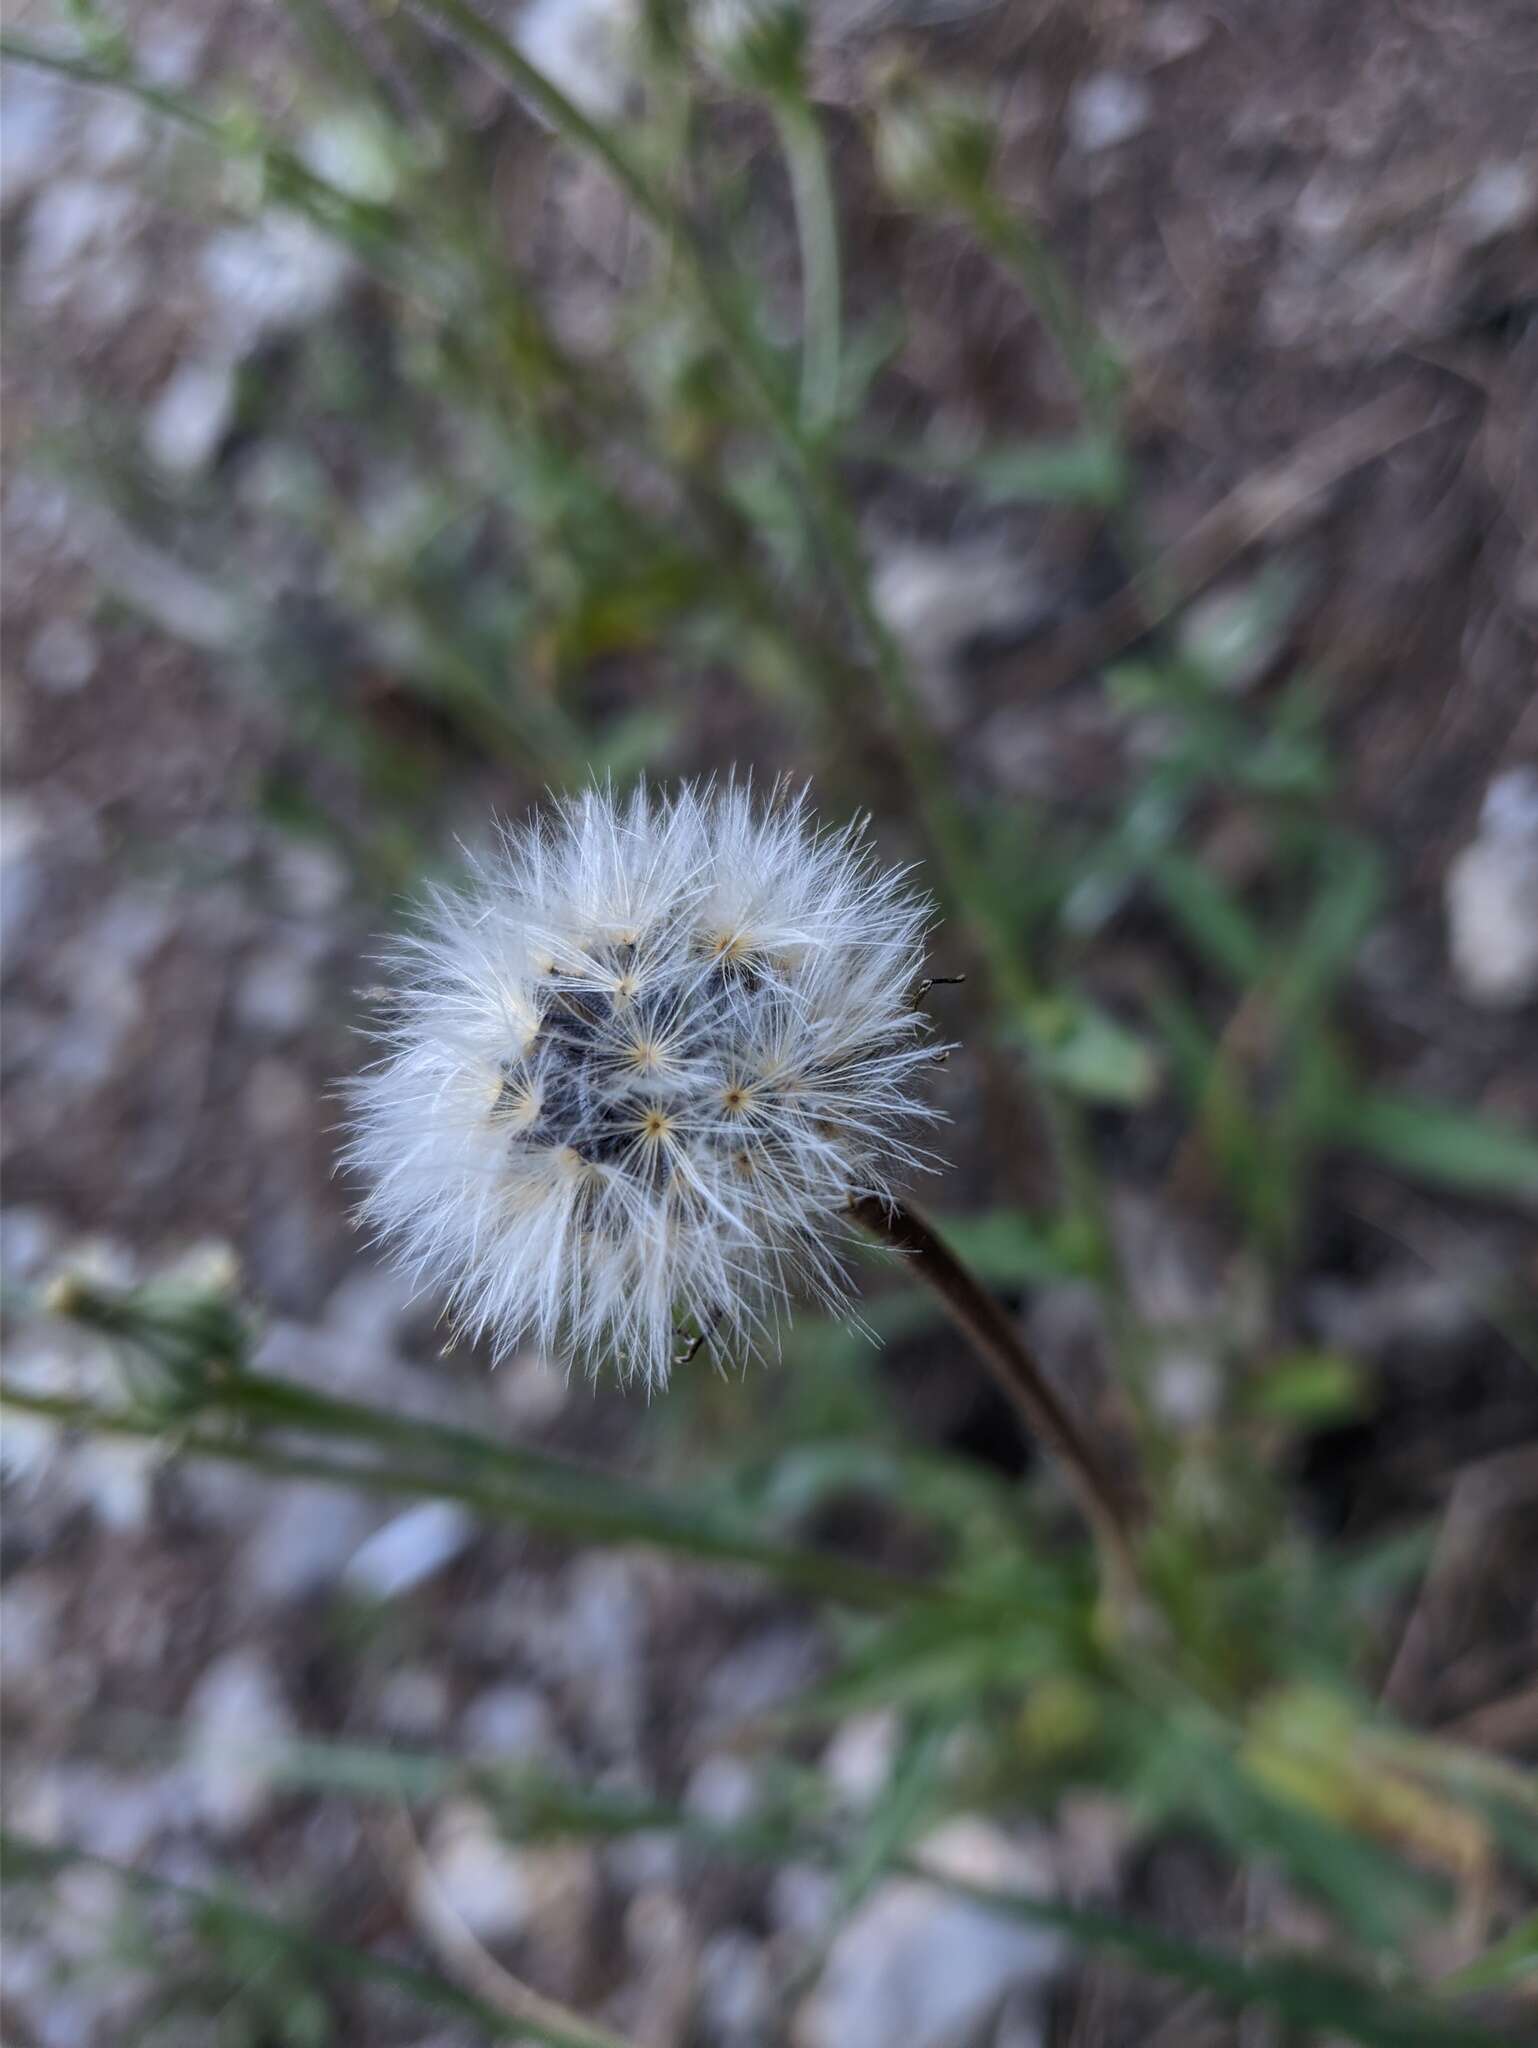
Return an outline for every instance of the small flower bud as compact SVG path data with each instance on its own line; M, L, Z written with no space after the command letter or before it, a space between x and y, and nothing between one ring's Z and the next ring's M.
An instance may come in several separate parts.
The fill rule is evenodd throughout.
M703 0L695 19L695 38L702 55L733 83L745 89L772 96L803 91L808 28L806 14L796 0Z
M948 209L982 193L991 174L998 143L993 125L977 101L904 74L888 78L878 101L874 146L878 172L896 199L921 210Z
M56 1275L43 1294L43 1305L50 1313L99 1331L123 1344L151 1373L136 1375L141 1398L168 1417L192 1414L219 1397L220 1384L242 1369L252 1332L234 1294L238 1273L232 1254L223 1247L185 1269L132 1288L107 1288L75 1272Z

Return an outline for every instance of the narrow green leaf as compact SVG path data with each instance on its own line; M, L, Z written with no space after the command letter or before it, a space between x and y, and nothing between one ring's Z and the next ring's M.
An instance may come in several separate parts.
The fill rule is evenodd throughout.
M1359 1974L1302 1956L1246 1957L1178 1938L1113 1913L971 1884L938 1874L910 1855L892 1867L1003 1916L1057 1929L1090 1951L1109 1953L1154 1976L1209 1993L1230 2009L1267 2009L1292 2026L1330 2031L1371 2048L1503 2048L1509 2039L1437 2003L1388 1994ZM721 1826L674 1807L620 1793L597 1793L523 1771L460 1765L461 1784L495 1803L509 1825L526 1838L599 1837L673 1831L715 1854L738 1858L839 1862L839 1851L829 1838L768 1815L762 1821ZM390 1800L442 1791L441 1760L311 1742L287 1749L286 1781ZM60 1865L73 1855L9 1838L9 1855ZM474 2002L429 1978L427 1983L467 2012ZM363 1954L358 1961L370 1976L399 1968ZM419 1973L405 1971L401 1988L418 1991ZM153 1889L163 1881L127 1873Z
M1099 1008L1072 996L1053 996L1031 1003L1020 1015L1020 1030L1034 1058L1053 1081L1084 1099L1131 1108L1150 1099L1158 1078L1157 1062L1146 1042Z
M1538 1200L1538 1140L1520 1130L1466 1111L1405 1096L1343 1087L1333 1091L1324 1109L1321 1135L1337 1143L1363 1149L1400 1171L1472 1195Z
M1183 854L1172 851L1157 854L1147 872L1154 889L1206 961L1239 985L1252 985L1261 979L1271 962L1267 942L1250 918L1207 867Z
M940 1878L931 1880L947 1890L1001 1915L1059 1929L1089 1947L1115 1953L1149 1972L1209 1992L1230 2007L1269 2009L1290 2025L1333 2032L1373 2048L1510 2048L1509 2038L1461 2016L1384 1993L1358 1975L1296 1955L1261 1960L1243 1958L1179 1939L1108 1914ZM932 1875L911 1861L901 1866L915 1876Z
M1412 1925L1436 1913L1444 1903L1444 1889L1403 1864L1373 1842L1262 1779L1263 1760L1240 1761L1227 1744L1187 1718L1169 1716L1144 1732L1141 1795L1152 1816L1175 1821L1196 1814L1240 1859L1268 1853L1281 1861L1295 1881L1326 1903L1365 1945L1388 1952L1400 1947Z
M1458 1995L1495 1990L1518 1984L1538 1983L1538 1913L1523 1921L1472 1963L1439 1980L1437 1988L1440 1993Z
M1342 1353L1305 1349L1271 1361L1263 1375L1249 1390L1244 1404L1251 1413L1263 1418L1314 1427L1334 1424L1363 1413L1369 1402L1369 1385L1361 1363Z
M652 1492L616 1477L569 1466L561 1478L549 1470L523 1473L487 1469L485 1445L470 1470L323 1455L203 1429L187 1429L174 1438L177 1453L244 1465L276 1476L320 1481L378 1494L454 1500L489 1518L518 1523L577 1541L643 1545L707 1560L755 1567L804 1592L860 1606L911 1608L947 1603L950 1596L942 1584L909 1579L813 1550L775 1542L741 1526L735 1519ZM0 1404L108 1435L153 1438L166 1434L162 1419L137 1410L103 1407L0 1387ZM434 1437L432 1425L417 1425L425 1440Z
M991 1285L1005 1287L1087 1277L1093 1271L1090 1250L1055 1225L1049 1226L1021 1209L1001 1207L969 1215L940 1215L935 1220L960 1257Z
M850 453L918 475L956 479L973 485L984 500L991 503L1074 503L1105 507L1119 502L1127 488L1128 470L1122 450L1106 435L1085 434L1061 440L992 441L978 448L949 448L926 441L908 442L892 437L855 437Z
M1336 986L1350 964L1382 899L1382 862L1374 849L1363 841L1341 839L1326 849L1331 865L1284 968L1273 1001L1279 1028L1290 1033L1320 1017Z

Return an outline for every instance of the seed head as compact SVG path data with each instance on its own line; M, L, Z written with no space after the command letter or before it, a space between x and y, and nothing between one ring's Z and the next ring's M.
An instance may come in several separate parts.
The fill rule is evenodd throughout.
M458 1331L505 1351L519 1341L663 1383L684 1321L745 1349L759 1349L796 1291L839 1305L848 1293L840 1255L851 1195L886 1194L893 1173L923 1164L909 1140L917 1123L936 1120L916 1085L937 1054L915 1000L930 906L869 852L861 826L819 831L802 795L763 803L737 783L617 798L605 788L563 802L471 866L462 891L432 893L415 930L395 945L380 1061L349 1085L348 1161L371 1181L360 1212L423 1283L446 1287Z

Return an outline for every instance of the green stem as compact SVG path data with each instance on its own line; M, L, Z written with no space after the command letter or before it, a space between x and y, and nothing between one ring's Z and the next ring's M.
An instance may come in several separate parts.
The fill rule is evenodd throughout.
M875 609L858 532L827 466L804 432L802 420L768 351L717 274L691 225L665 194L655 189L618 138L589 119L463 0L420 0L421 5L450 23L530 100L569 144L598 158L644 216L665 238L686 269L709 317L743 377L746 388L796 478L835 586L853 618L896 726L916 802L951 900L968 918L1000 994L1010 1009L1018 1012L1038 992L974 855L961 809L954 799L897 643Z
M708 1561L749 1566L809 1594L867 1610L945 1602L951 1597L944 1586L750 1536L704 1519L611 1475L585 1472L533 1453L505 1453L472 1435L346 1403L326 1403L280 1381L256 1381L244 1404L253 1422L439 1449L481 1465L481 1476L429 1469L417 1463L350 1462L195 1428L171 1435L164 1416L0 1387L0 1406L111 1436L165 1440L179 1452L266 1471L276 1476L354 1487L367 1492L453 1500L490 1518L512 1521L567 1539L618 1544L637 1543ZM238 1417L242 1402L224 1405Z
M1096 435L1115 458L1120 471L1124 436L1118 363L1081 305L1062 265L1030 224L985 185L963 195L967 217L985 248L1018 283L1046 329L1074 385L1085 417ZM1155 571L1130 494L1123 485L1107 508L1108 523L1123 558L1123 571L1134 585L1153 583ZM1159 579L1154 585L1152 601L1174 599Z
M825 144L814 108L799 93L779 95L772 109L790 179L801 258L803 290L803 340L801 419L806 433L818 438L838 421L841 395L841 283L837 215Z
M358 257L399 290L416 291L433 271L437 253L418 244L397 212L385 203L356 197L311 170L291 151L262 130L258 135L270 198L304 216L320 229L341 239ZM239 134L231 123L208 115L182 95L152 85L132 73L106 67L65 51L55 51L24 38L0 32L0 59L23 63L64 78L80 86L123 94L228 154L250 149L251 136Z
M1115 362L1079 304L1073 289L1054 254L1016 210L1006 205L989 186L979 186L966 194L966 212L979 238L998 263L1014 277L1035 308L1075 386L1087 418L1097 430L1114 440L1120 429Z

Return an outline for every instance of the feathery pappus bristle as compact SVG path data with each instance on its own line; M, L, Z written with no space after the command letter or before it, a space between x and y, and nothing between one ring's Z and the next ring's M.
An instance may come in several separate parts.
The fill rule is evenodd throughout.
M604 787L558 803L470 866L463 890L433 892L414 930L394 947L379 1062L350 1084L347 1162L370 1182L360 1213L424 1284L446 1288L457 1331L504 1352L519 1342L659 1384L666 1380L684 1322L730 1346L759 1350L795 1294L842 1305L850 1196L887 1194L893 1175L924 1165L911 1134L938 1115L918 1087L937 1052L916 1001L931 907L901 872L878 865L859 825L819 830L803 793L760 800L741 782L616 796Z

